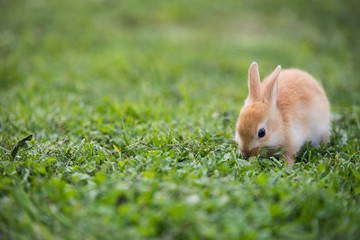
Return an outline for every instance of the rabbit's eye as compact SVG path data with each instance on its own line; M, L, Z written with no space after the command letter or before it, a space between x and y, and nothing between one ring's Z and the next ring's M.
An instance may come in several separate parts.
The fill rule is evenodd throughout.
M258 137L261 138L265 136L266 132L264 128L261 128L258 132Z

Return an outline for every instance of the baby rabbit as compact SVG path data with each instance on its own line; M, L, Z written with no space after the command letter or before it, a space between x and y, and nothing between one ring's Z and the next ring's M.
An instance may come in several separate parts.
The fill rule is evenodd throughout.
M326 143L330 136L330 107L325 92L321 86L312 76L305 72L297 69L291 69L281 70L281 65L277 66L273 73L269 76L260 85L260 79L257 62L253 62L249 68L248 79L249 94L239 115L236 132L236 140L238 144L241 155L246 158L259 154L262 149L266 149L267 153L273 155L281 146L283 149L283 157L290 166L296 162L294 158L305 142L311 142L313 147L318 147L322 141Z

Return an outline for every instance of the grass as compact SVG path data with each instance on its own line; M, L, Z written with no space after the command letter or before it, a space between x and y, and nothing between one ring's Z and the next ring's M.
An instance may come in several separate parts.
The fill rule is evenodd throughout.
M358 239L360 235L360 151L359 143L360 127L358 51L358 2L348 1L309 2L295 1L284 6L278 1L265 1L262 5L240 1L210 2L201 0L176 2L164 1L89 1L85 4L72 1L0 1L0 121L0 239L300 239ZM321 81L332 103L333 125L331 142L320 149L303 148L294 166L287 166L283 160L250 158L247 162L239 157L233 138L237 115L247 94L247 69L254 59L260 64L261 77L267 75L277 65L304 69ZM35 136L11 158L11 151L21 139L30 134Z

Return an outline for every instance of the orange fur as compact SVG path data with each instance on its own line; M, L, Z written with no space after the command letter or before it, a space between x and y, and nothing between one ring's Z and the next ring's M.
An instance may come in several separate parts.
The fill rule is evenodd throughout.
M294 164L294 156L300 149L305 142L311 141L314 147L318 146L322 141L326 142L330 135L330 106L324 91L319 83L309 74L303 71L296 69L281 70L279 65L272 74L265 79L261 85L258 73L258 67L256 63L250 65L249 74L249 96L240 112L237 127L237 140L239 145L239 149L244 157L254 156L258 153L259 148L264 147L272 154L281 146L284 150L284 157L288 164ZM256 137L261 124L266 130L266 135L262 138Z
M260 100L260 78L259 74L258 67L257 63L252 63L249 69L249 80L248 84L249 88L249 99L252 101L256 101Z

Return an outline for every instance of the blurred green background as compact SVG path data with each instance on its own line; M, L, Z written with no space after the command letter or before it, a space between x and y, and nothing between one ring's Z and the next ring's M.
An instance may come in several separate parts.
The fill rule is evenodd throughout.
M247 68L252 61L257 61L260 65L262 77L266 75L279 63L284 67L296 67L308 71L322 82L330 97L333 104L353 104L359 102L357 91L359 87L359 30L359 1L293 1L285 3L281 1L169 1L54 1L6 1L1 1L0 70L1 91L6 92L16 89L19 85L31 92L52 92L54 99L65 96L64 92L91 96L92 100L113 95L119 100L139 98L138 93L151 100L157 97L172 100L176 100L181 85L185 86L194 99L201 99L198 105L210 101L230 101L243 99L245 95L246 75Z
M247 70L252 60L259 63L262 77L266 76L280 63L283 68L296 67L309 72L322 83L335 110L337 106L347 106L359 103L359 32L358 1L293 1L286 3L279 1L177 1L71 1L2 1L0 11L0 67L1 115L10 118L9 113L21 114L25 125L19 129L7 129L7 133L37 131L42 128L39 123L53 124L53 116L49 112L51 107L60 125L66 121L69 127L80 126L85 114L72 116L61 113L77 106L90 118L96 118L97 108L106 113L113 106L115 114L106 116L111 121L122 118L125 110L116 109L112 103L129 102L140 103L135 111L149 113L140 115L145 119L153 118L157 111L167 111L162 116L163 120L209 117L215 112L237 114L247 93ZM46 130L36 136L51 135ZM180 106L192 101L191 107ZM149 103L159 108L146 108ZM61 134L61 129L52 129ZM34 119L32 126L28 119ZM171 111L178 107L180 111ZM11 122L15 124L16 116Z
M93 239L125 236L129 239L144 237L189 239L193 238L216 239L227 238L259 239L299 237L299 239L336 239L346 236L354 240L359 233L359 146L360 58L360 1L300 1L246 1L170 0L142 1L90 0L86 1L0 0L0 236L22 239L78 239L82 237ZM327 149L311 153L306 151L299 165L293 168L273 162L243 161L236 156L236 144L232 141L237 115L247 94L247 70L252 61L259 62L261 79L281 63L283 68L294 67L307 71L322 83L329 97L336 120L332 142ZM10 159L10 151L17 141L30 133L36 135L26 150L21 149L14 161Z

